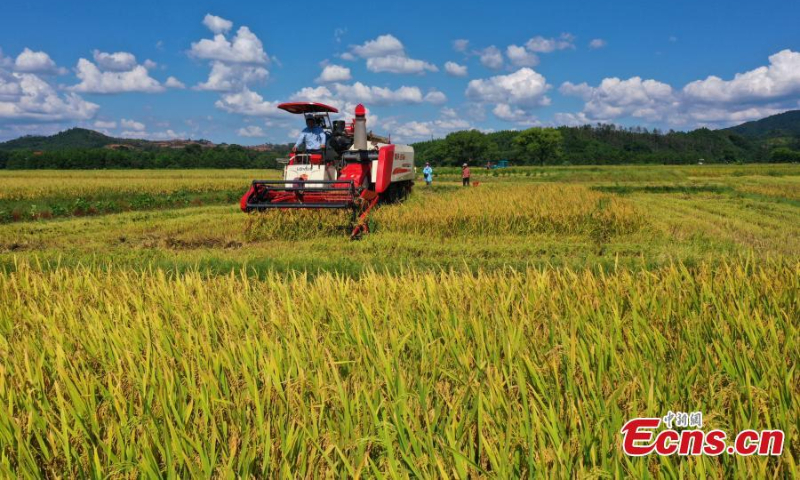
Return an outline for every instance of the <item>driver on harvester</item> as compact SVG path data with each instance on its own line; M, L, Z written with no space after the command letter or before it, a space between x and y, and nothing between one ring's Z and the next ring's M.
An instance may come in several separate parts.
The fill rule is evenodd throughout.
M306 128L301 133L293 149L294 153L299 149L301 145L304 145L306 153L321 153L326 143L326 134L322 127L317 124L316 119L312 115L306 116Z

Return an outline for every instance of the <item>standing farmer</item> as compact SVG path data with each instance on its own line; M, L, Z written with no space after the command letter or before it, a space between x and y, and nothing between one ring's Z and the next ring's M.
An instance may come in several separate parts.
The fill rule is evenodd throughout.
M467 163L462 164L462 186L470 186L470 177L471 173L469 167Z
M429 163L425 163L427 164L423 170L423 175L426 183L429 187L432 183L433 170Z

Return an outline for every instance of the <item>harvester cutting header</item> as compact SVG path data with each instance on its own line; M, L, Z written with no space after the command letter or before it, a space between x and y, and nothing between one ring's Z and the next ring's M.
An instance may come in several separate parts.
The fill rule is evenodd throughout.
M390 139L367 132L365 107L360 104L355 108L355 118L349 124L342 120L331 121L329 113L339 113L335 107L311 102L282 103L277 107L292 114L304 115L309 129L324 132L324 140L318 149L311 150L307 148L303 153L293 150L288 163L284 169L283 181L254 180L250 188L242 198L240 206L244 212L259 211L270 209L352 209L355 225L350 236L354 238L368 232L366 219L369 212L378 203L393 203L403 200L412 190L414 175L414 151L411 146L392 144Z

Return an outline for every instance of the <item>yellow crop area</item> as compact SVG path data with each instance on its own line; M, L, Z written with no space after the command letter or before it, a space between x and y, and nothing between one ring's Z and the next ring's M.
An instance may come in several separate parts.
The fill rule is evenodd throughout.
M554 184L534 185L517 184L513 186L502 185L456 191L448 195L430 195L418 197L412 208L382 209L374 216L377 225L391 232L415 234L436 237L445 237L455 235L487 235L506 234L525 235L533 233L579 234L600 231L612 234L632 233L643 224L641 215L630 202L620 198L592 191L583 186ZM490 202L489 195L494 197Z
M170 170L148 171L127 170L91 171L41 171L0 171L0 200L17 199L35 199L51 196L79 197L112 192L130 192L169 193L180 189L209 190L242 189L251 179L253 172L248 170ZM278 178L275 171L264 174L271 179Z
M421 195L408 203L406 208L379 208L369 221L378 232L409 234L434 237L510 234L553 233L569 234L594 233L609 235L636 231L643 223L642 218L630 202L613 196L592 191L581 185L497 185L492 193L497 196L498 202L486 202L487 189L457 190L436 195ZM291 238L350 233L342 229L353 217L348 211L338 212L300 210L296 211L270 211L250 216L248 227L250 238Z
M800 289L800 166L791 166L518 168L504 172L475 172L479 187L462 188L455 174L443 169L431 188L419 183L406 203L379 207L370 218L371 233L359 241L348 241L349 213L282 211L247 216L225 199L243 193L251 179L276 173L236 171L57 172L62 184L40 172L1 172L0 184L15 188L14 200L0 199L0 209L28 211L38 179L56 206L90 194L104 202L129 186L154 196L154 204L73 216L68 209L53 218L10 216L0 223L0 478L409 478L764 478L797 478L800 449L799 297ZM662 417L670 411L703 412L703 431L783 430L786 444L779 456L626 456L619 429L634 417ZM202 197L204 204L161 202L158 197L199 188L220 190L220 197Z

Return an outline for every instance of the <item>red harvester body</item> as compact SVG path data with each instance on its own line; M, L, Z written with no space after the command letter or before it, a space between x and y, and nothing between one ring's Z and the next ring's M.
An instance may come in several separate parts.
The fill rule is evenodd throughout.
M350 125L341 120L331 122L329 113L338 113L337 109L323 104L308 102L282 103L279 108L291 113L304 115L325 132L326 140L324 147L317 151L301 153L293 152L284 170L283 181L254 180L249 189L241 199L240 206L244 212L261 211L272 209L352 209L355 224L350 237L354 239L369 231L367 217L371 209L379 202L391 203L403 200L412 190L414 175L414 152L411 146L392 144L389 139L366 132L366 110L361 104L355 108L355 118Z

